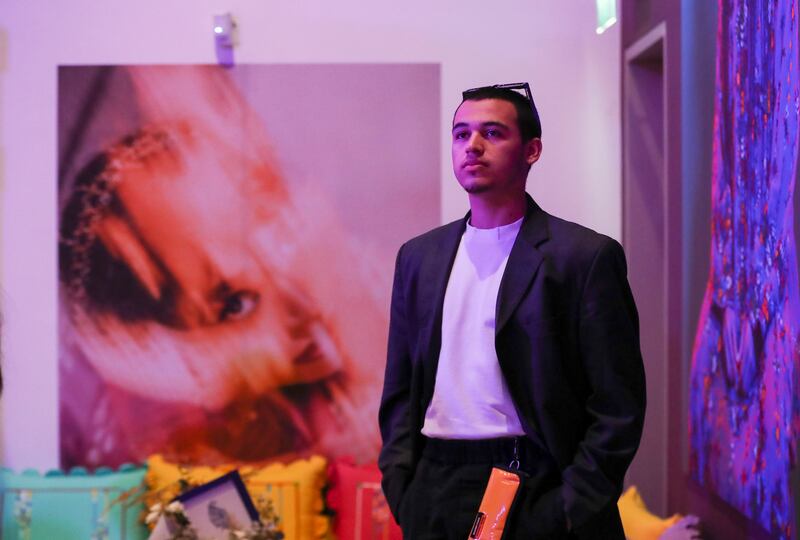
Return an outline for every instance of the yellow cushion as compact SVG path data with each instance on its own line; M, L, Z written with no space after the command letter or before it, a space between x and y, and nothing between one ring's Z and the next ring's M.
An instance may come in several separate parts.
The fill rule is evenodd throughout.
M185 466L167 462L159 454L148 458L148 471L145 478L148 490L145 500L148 507L157 502L167 502L181 492L181 480L193 487L206 483L234 469L238 468L249 493L258 507L259 500L271 502L287 540L323 539L327 537L329 521L327 516L321 515L324 508L322 492L326 479L326 460L318 455L306 460L298 460L286 465L278 463L262 466L243 465L203 466Z
M665 519L659 517L649 512L636 486L632 486L619 498L618 505L625 534L627 540L657 540L665 530L675 524L682 516L677 514Z

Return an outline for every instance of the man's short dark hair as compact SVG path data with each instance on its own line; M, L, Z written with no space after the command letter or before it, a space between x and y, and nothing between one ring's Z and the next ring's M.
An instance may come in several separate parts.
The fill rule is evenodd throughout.
M476 101L488 99L496 99L510 102L515 108L517 115L517 123L523 142L527 142L534 138L541 138L542 130L538 112L532 99L529 101L525 95L510 89L494 86L488 86L469 90L462 93L463 101Z

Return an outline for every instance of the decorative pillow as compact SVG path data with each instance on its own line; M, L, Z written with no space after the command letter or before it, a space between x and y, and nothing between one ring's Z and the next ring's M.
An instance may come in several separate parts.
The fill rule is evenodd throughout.
M617 501L626 538L630 540L657 540L670 527L679 521L683 517L677 513L669 518L663 519L651 513L647 508L636 486L631 486Z
M145 540L149 533L140 520L145 507L137 497L141 490L145 469L124 464L117 472L107 468L99 469L93 474L87 474L86 469L74 469L69 475L59 471L51 471L43 476L32 469L19 474L7 469L0 470L0 511L3 519L0 525L0 538L35 540L85 540L89 538L101 538L109 540Z
M328 472L330 485L327 495L328 506L334 511L333 526L334 533L339 540L370 539L375 538L394 540L402 540L402 532L392 516L380 486L381 474L376 464L357 466L351 458L341 458L330 464Z
M306 460L297 460L287 465L276 463L264 466L245 466L226 465L214 467L177 465L167 462L159 454L149 457L146 479L148 494L145 500L149 506L157 502L168 502L181 491L181 481L193 486L206 483L234 469L238 468L249 493L258 506L259 501L271 501L286 540L325 539L329 529L328 517L322 514L324 507L321 491L325 485L326 460L318 455Z

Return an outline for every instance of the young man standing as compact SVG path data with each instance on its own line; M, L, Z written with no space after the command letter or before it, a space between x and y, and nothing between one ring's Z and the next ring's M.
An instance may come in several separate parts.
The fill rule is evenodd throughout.
M410 240L398 252L393 288L387 364L379 418L383 442L379 460L385 496L407 539L467 539L492 467L518 465L527 475L510 511L503 539L567 538L624 539L616 504L626 470L639 445L645 410L645 380L639 345L638 317L627 279L623 248L613 239L547 214L524 192L529 169L542 155L541 125L526 83L468 90L453 119L452 156L455 176L469 196L470 210L466 217ZM527 97L509 88L525 89Z

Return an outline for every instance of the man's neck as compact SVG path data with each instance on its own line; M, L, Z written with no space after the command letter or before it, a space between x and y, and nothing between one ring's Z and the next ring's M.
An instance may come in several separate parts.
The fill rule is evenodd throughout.
M527 207L527 203L524 190L517 195L498 199L490 197L486 193L469 195L471 212L470 223L475 228L485 229L494 228L515 222L525 215Z

